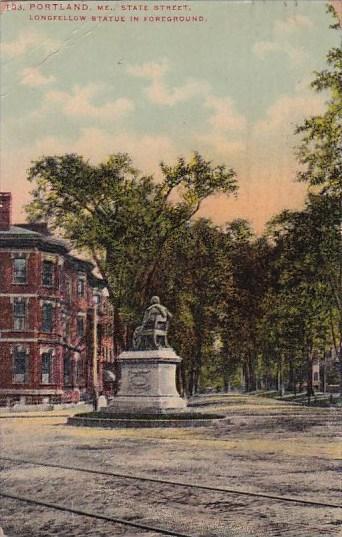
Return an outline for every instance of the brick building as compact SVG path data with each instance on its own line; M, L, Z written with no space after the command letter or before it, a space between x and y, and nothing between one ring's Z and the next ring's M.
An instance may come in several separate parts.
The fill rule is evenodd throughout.
M67 243L50 235L45 224L25 224L11 225L11 193L0 193L0 404L19 402L29 404L47 402L77 401L80 396L93 392L94 378L100 392L103 388L103 369L113 361L112 328L112 313L101 280L94 276L92 263L78 258L71 254Z

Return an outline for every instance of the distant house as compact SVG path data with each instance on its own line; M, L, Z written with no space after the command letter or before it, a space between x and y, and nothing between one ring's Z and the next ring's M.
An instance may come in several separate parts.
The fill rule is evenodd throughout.
M49 402L77 401L80 397L93 392L94 374L100 392L103 386L102 371L107 362L113 362L112 323L112 310L105 293L102 281L93 274L94 265L71 254L67 242L52 237L45 224L25 224L11 225L11 193L0 193L0 404L11 404L15 402L26 404ZM97 348L94 354L94 343Z

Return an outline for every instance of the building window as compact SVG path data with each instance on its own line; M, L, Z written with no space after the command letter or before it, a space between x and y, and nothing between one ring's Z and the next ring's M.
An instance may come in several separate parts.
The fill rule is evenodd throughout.
M65 331L64 335L65 339L66 339L70 338L71 334L71 321L70 317L67 317L65 320Z
M319 376L318 372L314 372L313 379L314 381L318 381L319 380Z
M84 378L83 365L83 361L80 355L77 356L76 365L76 372L75 370L76 381L77 383L81 382Z
M64 374L64 385L68 385L72 383L72 363L71 358L69 354L67 354L64 358L63 362Z
M13 309L13 324L14 330L24 330L26 326L26 302L25 300L20 298L16 298L15 300L14 298Z
M50 287L52 287L54 282L54 265L52 261L45 260L43 261L42 276L42 282L43 286Z
M14 349L13 366L13 383L24 383L27 381L28 363L28 354L26 349L22 347L17 347Z
M42 307L42 331L46 333L48 333L52 332L53 328L53 305L50 303L44 303Z
M79 337L83 337L85 332L85 322L84 317L80 316L78 316L77 319L77 336Z
M41 383L44 384L50 384L52 380L52 363L53 359L51 350L46 352L42 353L41 360Z
M83 277L79 277L77 281L77 293L78 297L84 297L85 295L85 278Z
M64 277L64 289L65 301L68 303L70 303L72 299L72 281L70 277L66 275Z
M19 258L14 258L13 263L13 282L15 283L19 283L19 284L28 282L27 281L27 262L26 258L18 257Z

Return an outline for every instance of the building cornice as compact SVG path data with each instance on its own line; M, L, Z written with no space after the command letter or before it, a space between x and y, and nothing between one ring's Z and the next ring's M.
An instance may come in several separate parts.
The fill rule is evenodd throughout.
M57 240L50 238L39 237L31 236L27 237L19 235L20 236L11 235L9 234L6 236L0 232L0 249L5 248L12 248L21 249L36 248L41 251L45 252L58 253L65 255L68 253L69 249L67 246Z

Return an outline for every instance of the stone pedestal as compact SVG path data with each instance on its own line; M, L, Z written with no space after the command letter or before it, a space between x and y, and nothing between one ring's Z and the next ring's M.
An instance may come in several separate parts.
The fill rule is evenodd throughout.
M179 396L176 387L176 367L181 361L172 348L163 348L158 350L134 351L126 351L120 354L118 358L121 365L121 380L119 393L105 410L114 413L116 412L141 414L146 413L158 413L174 409L182 409L186 407L186 401Z

